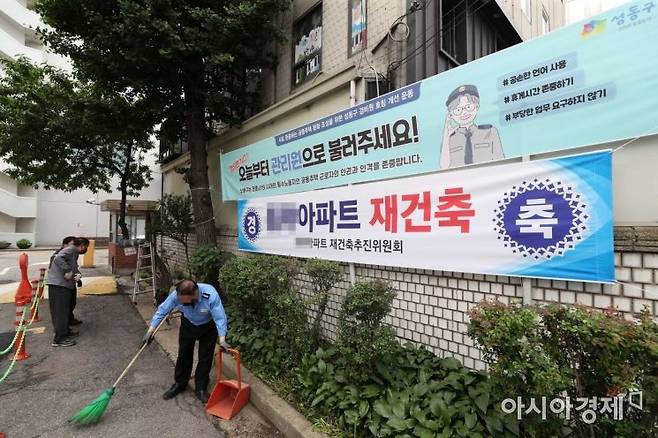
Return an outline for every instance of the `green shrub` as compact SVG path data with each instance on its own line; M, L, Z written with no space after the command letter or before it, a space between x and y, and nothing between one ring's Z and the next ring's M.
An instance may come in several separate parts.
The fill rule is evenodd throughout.
M483 348L484 358L489 364L495 388L505 397L515 398L520 396L527 402L530 397L540 398L544 396L549 400L567 395L570 399L614 396L628 391L641 390L644 396L644 410L625 410L623 422L599 415L594 425L584 424L578 412L572 412L572 419L567 423L554 415L544 422L540 416L525 416L522 425L523 436L536 437L550 436L599 437L617 436L652 437L658 433L658 328L645 314L639 322L628 321L614 311L603 312L579 307L563 307L555 305L543 308L508 306L497 303L486 303L473 310L470 315L469 334Z
M226 263L235 258L234 254L229 252L223 251L216 247L201 246L196 249L190 258L189 267L190 274L196 281L210 284L217 288L219 287L219 271Z
M0 249L5 249L11 246L11 243L6 241L0 241Z
M294 290L293 280L299 271L299 264L295 259L276 256L260 256L252 255L248 256L235 258L220 269L220 282L226 293L230 308L243 319L242 321L251 323L255 326L270 324L267 318L269 304L273 298L279 295L287 294Z
M317 310L313 321L311 333L315 349L319 346L321 338L321 324L329 299L330 290L342 279L343 271L339 263L333 261L318 259L308 259L305 264L305 270L311 278L314 294L309 303L317 306Z
M344 300L339 317L337 348L343 357L347 358L349 365L353 370L355 376L367 376L377 360L392 349L395 344L395 336L391 327L384 323L384 318L390 313L392 302L396 295L395 291L386 283L376 280L376 281L356 283L348 292Z
M220 269L220 279L228 299L228 312L232 320L229 341L254 357L253 363L260 367L267 368L276 375L288 373L300 364L302 356L309 353L311 345L304 302L292 283L299 270L299 265L295 259L275 256L248 256L234 259Z
M454 358L442 359L427 351L410 346L398 346L374 364L365 381L356 381L344 358L334 349L325 350L319 349L315 354L305 357L298 373L298 379L301 385L300 396L302 407L308 409L312 415L332 417L351 436L397 437L401 436L430 437L482 437L486 436L507 437L518 436L518 423L515 417L505 416L500 410L500 399L494 396L486 374L467 370Z
M20 249L27 249L31 247L32 246L32 242L27 239L21 239L16 242L16 246Z

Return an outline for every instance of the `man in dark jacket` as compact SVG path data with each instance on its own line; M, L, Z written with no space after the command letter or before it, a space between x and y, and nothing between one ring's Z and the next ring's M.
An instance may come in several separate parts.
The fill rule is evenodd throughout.
M72 294L75 290L76 284L76 275L78 272L78 255L86 253L89 244L89 240L85 238L75 238L72 245L64 248L56 254L53 260L48 273L48 292L51 317L55 334L53 339L52 346L57 347L63 347L72 346L76 344L71 338L75 334L70 331L69 325L69 321L71 310Z
M71 298L71 310L69 318L69 322L70 326L77 326L83 323L75 317L73 313L77 303L77 288L73 290ZM58 253L63 249L73 244L76 236L68 236L63 239L61 247L54 252L50 259L49 269L52 264L53 260ZM76 283L79 286L81 282L79 279Z

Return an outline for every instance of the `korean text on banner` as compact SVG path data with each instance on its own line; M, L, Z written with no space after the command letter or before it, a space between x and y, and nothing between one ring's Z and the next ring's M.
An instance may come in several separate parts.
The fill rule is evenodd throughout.
M658 10L654 1L641 0L629 3L622 7L488 56L259 142L221 155L222 194L224 200L284 194L353 183L411 175L500 159L566 149L644 135L657 131L658 85Z
M361 184L357 189L344 187L265 198L238 201L238 245L240 250L303 257L317 257L340 261L389 266L476 273L599 282L614 282L614 263L611 185L611 151L555 159L511 164Z

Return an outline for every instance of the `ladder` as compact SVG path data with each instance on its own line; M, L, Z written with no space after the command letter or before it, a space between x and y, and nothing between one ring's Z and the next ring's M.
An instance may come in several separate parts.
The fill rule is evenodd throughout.
M154 304L155 302L156 287L155 264L152 258L153 250L151 242L138 243L137 254L137 260L136 269L134 275L134 287L132 297L133 304L136 304L136 296L147 293L152 293Z

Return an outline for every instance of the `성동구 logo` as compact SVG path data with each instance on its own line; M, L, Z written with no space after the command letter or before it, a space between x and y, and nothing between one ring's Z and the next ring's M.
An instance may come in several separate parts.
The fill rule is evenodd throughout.
M592 20L584 24L581 33L581 38L586 38L603 33L606 27L607 22L606 18L601 20Z
M242 220L242 230L244 237L248 240L253 242L257 240L261 234L262 228L262 224L261 219L258 213L252 208L248 208L243 215Z
M587 229L587 206L583 203L580 195L558 181L535 179L531 181L525 181L504 194L504 198L498 201L498 206L494 211L494 229L498 234L498 239L515 254L534 259L550 259L555 256L562 256L567 251L573 249L583 238L584 233Z

